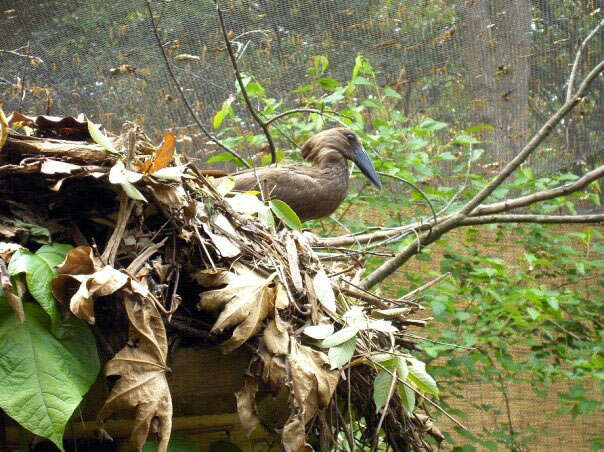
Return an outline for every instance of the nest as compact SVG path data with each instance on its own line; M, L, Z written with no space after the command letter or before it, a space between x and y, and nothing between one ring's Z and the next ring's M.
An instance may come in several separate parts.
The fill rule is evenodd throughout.
M393 388L404 382L390 377L385 405L376 410L373 381L392 357L412 360L413 341L401 333L409 326L423 323L410 317L420 308L411 295L392 302L355 286L364 264L352 253L338 256L313 250L320 241L314 235L287 228L273 218L265 204L252 193L232 193L232 182L227 178L213 180L174 151L174 135L168 134L157 148L136 124L127 123L119 137L107 137L89 123L70 117L29 117L15 113L8 119L12 127L28 133L9 133L0 151L0 235L4 241L26 245L37 232L28 225L38 225L50 230L53 240L73 244L51 287L66 316L72 314L93 325L105 363L105 376L114 376L110 394L97 416L100 433L106 420L115 410L136 409L136 421L129 441L139 451L150 433L158 434L161 450L166 450L171 431L172 401L166 378L169 343L178 336L181 345L219 346L226 355L243 346L252 351L249 368L236 395L238 412L246 433L265 423L257 411L257 392L262 389L284 396L273 399L285 406L285 415L270 427L280 433L286 451L309 450L309 441L324 450L340 440L376 445L378 430L383 429L386 440L395 451L431 449L426 434L441 441L443 437L423 411L426 399L416 387L407 387L408 398L418 395L415 410ZM352 438L352 411L363 436Z

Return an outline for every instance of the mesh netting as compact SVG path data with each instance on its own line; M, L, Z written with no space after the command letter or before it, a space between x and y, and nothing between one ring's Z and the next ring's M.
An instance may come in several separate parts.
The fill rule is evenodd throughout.
M603 0L259 0L255 1L225 0L222 4L228 28L240 56L240 68L260 81L269 94L291 106L297 105L293 90L306 82L313 56L326 55L331 78L349 80L357 53L366 56L376 69L378 85L391 87L402 96L397 107L408 117L427 116L462 127L483 123L495 126L486 147L491 159L506 162L565 100L566 84L576 51L589 31L602 19ZM0 97L7 111L41 114L76 115L81 112L116 132L126 120L134 120L158 138L166 129L175 127L193 137L193 149L208 149L176 91L156 42L144 1L129 0L113 1L87 0L72 2L56 0L0 1ZM236 87L214 8L209 0L152 1L162 41L185 94L206 125ZM589 97L552 133L530 161L538 174L565 170L580 171L604 160L604 84L601 79L593 84ZM584 50L577 80L604 57L602 32ZM581 436L581 425L555 425L561 438ZM586 444L579 438L571 442L573 450ZM551 450L536 444L530 450ZM476 428L485 420L476 415ZM520 418L529 411L515 410ZM531 405L541 411L540 400Z
M228 28L239 50L241 69L254 75L272 95L294 105L296 100L287 95L304 83L312 56L324 55L329 59L329 75L342 81L349 78L357 53L367 56L376 69L380 86L389 85L403 96L398 105L407 116L426 115L461 126L487 122L496 128L488 146L497 161L508 161L525 141L563 101L570 68L579 44L601 17L602 0L577 1L509 0L471 1L323 1L313 0L279 1L260 0L256 2L228 1L223 4ZM48 1L1 1L0 23L4 31L0 37L0 49L17 52L1 52L0 94L9 109L62 114L84 112L116 131L126 119L133 119L158 132L169 126L186 126L193 123L169 78L152 30L144 1L101 2L97 1L68 2ZM234 80L212 2L176 1L152 2L163 42L186 94L202 119L207 122L234 89ZM602 153L604 106L600 101L604 84L597 82L588 101L561 126L532 161L539 173L561 169L573 169L593 162ZM584 73L603 57L601 33L585 50L579 72ZM123 71L126 64L136 72Z

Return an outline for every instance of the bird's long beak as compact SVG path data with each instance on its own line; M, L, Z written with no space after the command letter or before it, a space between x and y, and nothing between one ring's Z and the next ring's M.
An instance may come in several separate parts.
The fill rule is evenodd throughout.
M378 175L375 170L373 165L369 157L365 151L362 145L358 144L360 145L355 146L354 151L355 158L354 162L365 176L379 189L381 189L382 185L379 180Z

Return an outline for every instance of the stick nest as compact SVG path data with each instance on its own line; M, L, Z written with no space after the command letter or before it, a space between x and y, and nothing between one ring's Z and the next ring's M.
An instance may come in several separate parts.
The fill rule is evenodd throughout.
M171 431L172 401L166 377L169 346L177 337L179 346L219 346L226 355L243 346L252 351L248 371L235 398L243 427L248 433L261 424L280 433L286 451L310 450L310 441L322 450L344 440L359 445L374 445L380 426L394 451L431 449L425 434L442 441L442 436L425 413L425 396L410 384L406 401L392 388L403 384L400 372L391 372L387 401L377 411L373 394L375 376L388 367L387 360L398 359L412 366L414 343L404 332L409 325L423 325L409 317L420 308L410 297L390 301L355 287L364 265L355 253L333 256L312 250L320 242L315 236L272 224L270 209L253 194L233 194L231 179L209 179L182 156L174 154L174 136L168 133L159 147L155 147L137 125L126 123L120 136L107 138L87 122L70 117L33 117L13 113L6 122L13 128L0 145L0 235L4 241L26 245L37 233L32 224L49 229L54 240L76 244L59 267L51 288L65 315L74 315L92 324L105 361L105 376L118 376L98 417L99 431L105 435L104 422L115 410L136 409L136 421L129 441L139 451L151 432L159 436L161 450L166 450ZM258 413L256 396L259 389L282 395L273 402L285 406L283 418L269 426ZM409 398L417 393L417 406L409 408Z

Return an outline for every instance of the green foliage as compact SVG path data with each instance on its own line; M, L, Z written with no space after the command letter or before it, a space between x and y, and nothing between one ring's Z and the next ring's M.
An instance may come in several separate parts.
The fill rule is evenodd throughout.
M55 274L55 267L61 263L71 246L57 243L43 246L33 253L25 249L18 250L11 259L8 269L14 288L24 279L29 292L21 295L25 314L25 322L21 324L2 293L0 296L0 347L4 352L0 356L0 407L19 424L37 435L50 439L62 450L62 438L65 427L73 412L95 380L100 368L94 337L86 323L74 317L61 321L56 302L50 289L50 284Z
M270 207L273 213L290 228L299 231L303 228L300 220L295 212L291 208L288 204L283 201L276 199L269 202Z

